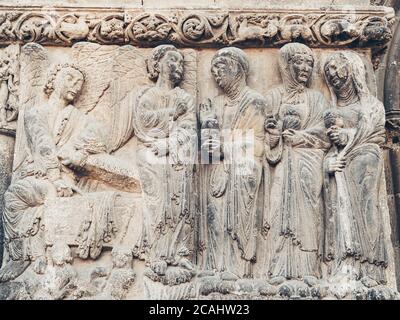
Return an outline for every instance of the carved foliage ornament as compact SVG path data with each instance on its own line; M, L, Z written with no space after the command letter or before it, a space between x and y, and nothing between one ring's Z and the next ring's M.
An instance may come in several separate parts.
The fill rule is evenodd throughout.
M69 46L78 41L90 41L103 44L118 43L128 43L144 46L155 46L161 43L169 43L180 46L223 46L235 44L244 44L248 46L277 46L294 41L304 42L311 46L342 46L349 45L362 46L383 45L391 39L392 34L391 27L393 23L392 15L382 11L348 13L339 11L292 14L288 12L284 13L268 12L247 13L233 12L210 13L191 10L190 12L180 11L169 13L142 12L136 13L99 11L95 13L81 11L65 13L56 11L48 12L42 11L22 12L6 11L0 12L0 41L7 43L18 40L24 42L36 42Z

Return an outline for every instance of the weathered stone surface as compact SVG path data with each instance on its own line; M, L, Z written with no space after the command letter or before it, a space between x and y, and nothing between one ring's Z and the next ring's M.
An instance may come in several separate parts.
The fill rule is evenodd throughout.
M248 47L279 47L285 43L295 41L304 42L313 47L323 46L338 47L353 45L367 47L383 45L391 39L391 27L394 22L392 10L388 10L384 7L375 7L367 9L363 7L348 7L334 6L327 8L303 9L299 7L296 14L288 7L266 7L265 9L231 10L229 8L211 11L200 8L189 9L174 9L170 10L150 8L145 11L137 8L99 8L94 11L83 8L79 14L75 14L65 7L44 8L34 7L29 12L11 6L0 6L2 21L0 19L0 40L11 43L17 40L24 42L36 42L69 46L78 41L89 41L104 44L125 44L129 43L142 46L153 46L164 43L186 47L199 46L216 46L240 45ZM370 13L365 15L365 9Z
M4 236L4 260L0 272L0 299L349 299L370 300L398 299L395 267L397 234L393 234L398 196L397 166L387 162L397 163L395 120L388 135L392 141L385 143L385 107L375 96L380 89L373 72L379 70L378 57L392 37L393 11L361 0L350 7L346 1L324 1L303 8L302 1L279 6L276 1L251 1L245 4L236 1L166 2L147 0L129 3L115 0L108 8L98 2L79 7L69 0L64 7L39 7L46 1L31 1L27 13L24 2L0 7L0 197Z

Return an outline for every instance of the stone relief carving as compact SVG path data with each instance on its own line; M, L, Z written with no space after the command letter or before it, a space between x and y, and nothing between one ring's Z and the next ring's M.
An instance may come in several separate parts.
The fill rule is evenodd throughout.
M82 194L74 179L74 171L84 166L87 157L92 154L105 152L105 147L100 130L91 124L91 120L84 116L84 113L74 106L73 102L80 93L84 79L82 72L72 65L58 65L50 76L44 89L49 98L45 105L37 105L24 111L21 132L26 140L26 154L5 196L6 207L4 211L5 242L10 258L9 264L5 266L2 275L2 281L18 276L31 261L35 262L34 268L37 273L43 273L45 266L45 246L41 229L41 225L43 205L48 198L61 197L71 197L73 193ZM111 232L109 222L110 202L114 202L114 196L99 202L99 197L93 199L93 220L89 220L89 226L84 223L78 240L80 252L78 256L85 258L89 255L95 259L99 254L102 246L103 238L107 233Z
M195 199L191 196L195 190L193 175L193 165L197 150L196 117L194 99L191 95L178 86L183 79L184 65L184 57L176 48L170 45L163 45L155 48L147 61L147 68L150 79L154 81L156 85L144 88L140 91L133 107L133 126L135 134L138 138L137 159L138 170L145 201L143 238L140 250L146 255L146 261L149 267L145 274L151 279L170 284L176 284L189 281L193 275L193 225L195 205Z
M267 170L270 187L269 201L263 223L265 229L269 229L271 240L269 244L273 248L267 248L269 259L267 271L272 278L299 279L306 277L318 278L321 276L319 256L321 254L319 241L322 233L322 165L324 154L330 145L323 126L323 112L329 105L321 93L310 88L315 59L311 50L303 44L287 44L280 50L279 65L284 85L273 90L267 94L268 104L266 126L267 135L266 148L266 157L270 166Z
M20 49L18 45L10 45L1 51L0 68L1 83L0 88L0 123L1 129L4 134L15 135L16 123L15 121L18 115L19 83L19 51Z
M5 233L5 245L9 262L1 269L1 280L5 281L17 277L34 261L33 270L39 274L46 274L48 256L45 250L61 237L66 245L78 246L74 253L82 259L90 258L95 259L100 255L103 245L116 238L116 220L112 213L124 207L124 194L115 190L137 192L139 183L131 170L122 162L108 153L106 140L95 117L87 113L94 103L98 106L99 96L88 95L85 99L78 99L85 81L84 72L76 66L71 64L57 65L48 77L44 76L48 66L48 58L44 48L35 43L22 47L21 65L26 77L22 83L27 85L21 97L22 102L19 119L14 166L13 180L5 196L6 208L3 213ZM71 237L51 231L52 224L57 223L56 211L65 205L68 211L78 204L82 211ZM39 89L43 90L48 97L43 97ZM106 192L103 187L109 183ZM111 181L120 180L119 184ZM94 171L96 179L92 178Z
M259 211L260 186L262 174L262 161L264 136L263 121L263 110L265 106L265 100L261 95L247 86L247 79L250 67L248 59L242 50L232 47L228 47L218 51L213 58L211 70L217 84L222 89L222 94L205 103L202 108L200 116L202 127L209 129L211 122L218 126L220 139L211 135L207 135L207 131L202 133L202 149L209 153L212 161L207 165L202 192L206 198L204 223L206 229L203 242L207 243L205 269L220 271L222 280L233 280L253 277L253 266L256 260L257 218Z
M373 14L314 13L228 12L219 14L180 11L172 14L145 12L64 13L57 10L53 13L33 12L0 15L0 41L32 42L20 47L14 43L0 52L0 110L1 132L11 135L16 131L12 180L5 194L3 217L5 236L5 262L0 270L0 285L14 283L24 288L18 298L49 299L122 299L138 297L188 299L244 296L271 299L305 298L372 299L399 297L393 285L393 257L390 239L382 149L385 120L383 106L368 90L364 63L358 55L347 50L339 51L322 62L306 44L288 42L303 42L312 47L383 46L391 37L391 17L377 10ZM277 63L283 83L265 92L257 89L249 79L262 70L254 68L250 54L233 46L281 46ZM208 46L225 48L216 51L206 66L216 96L202 92L205 101L196 101L204 75L199 53L192 49L177 49L174 45L182 47ZM40 44L67 46L69 60L54 66L49 56L50 51ZM332 96L331 104L312 84L317 72L324 78Z
M371 95L367 86L364 64L358 56L351 52L343 52L330 56L324 66L325 75L333 97L334 104L337 108L333 111L325 115L325 122L330 140L334 145L326 157L324 167L324 174L326 214L326 239L324 251L325 259L333 261L330 272L336 283L343 281L349 284L351 280L361 280L367 286L373 286L377 284L386 284L386 273L388 254L385 240L387 236L384 225L385 217L388 213L386 198L386 189L384 177L383 156L380 146L385 142L385 121L383 104Z
M243 13L233 11L214 14L206 12L189 12L181 11L170 14L166 14L162 12L145 12L117 11L109 12L105 10L97 14L83 11L75 14L59 12L53 12L4 12L0 18L0 32L2 41L8 41L19 40L25 42L51 43L68 46L77 41L87 40L103 44L129 43L146 46L156 45L165 42L180 46L213 45L220 46L239 43L248 46L276 46L293 41L302 41L312 46L344 46L350 44L354 44L362 46L382 45L391 39L391 28L393 21L393 16L384 11L375 10L377 15L367 15L362 12L343 13L338 10L327 13L303 13L293 14L289 12Z

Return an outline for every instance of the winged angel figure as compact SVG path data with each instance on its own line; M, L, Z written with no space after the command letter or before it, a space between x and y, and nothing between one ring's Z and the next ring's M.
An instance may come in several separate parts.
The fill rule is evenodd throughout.
M32 43L24 46L21 51L21 91L12 182L5 195L6 208L4 214L6 263L0 271L0 282L17 278L32 262L34 272L43 273L46 267L46 249L43 213L47 201L56 201L60 198L79 197L93 209L87 214L82 213L82 221L75 242L68 245L77 245L79 258L97 258L100 254L104 243L109 242L115 236L116 230L113 217L120 206L121 194L140 192L140 184L133 164L120 158L119 154L124 148L130 150L129 143L134 134L133 117L133 102L141 87L150 83L146 70L146 62L142 52L131 46L104 46L88 43L77 43L72 49L72 62L55 66L48 76L50 62L46 50L38 44Z

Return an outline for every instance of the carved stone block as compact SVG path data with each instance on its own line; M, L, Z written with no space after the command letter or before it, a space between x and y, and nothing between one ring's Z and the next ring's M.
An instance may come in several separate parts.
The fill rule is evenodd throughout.
M394 252L391 233L397 197L397 179L389 179L385 171L397 176L396 166L386 164L387 158L396 163L396 106L386 110L376 97L379 89L373 73L392 36L393 10L359 1L349 7L347 1L324 1L303 8L302 1L278 7L277 1L252 1L245 3L221 1L185 2L175 0L164 4L151 0L129 3L116 0L107 8L97 4L54 6L52 10L33 6L46 0L21 4L0 5L0 201L4 238L0 244L4 259L0 272L0 298L23 299L296 299L397 299ZM385 142L385 123L390 129L391 144Z

